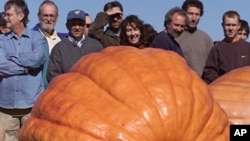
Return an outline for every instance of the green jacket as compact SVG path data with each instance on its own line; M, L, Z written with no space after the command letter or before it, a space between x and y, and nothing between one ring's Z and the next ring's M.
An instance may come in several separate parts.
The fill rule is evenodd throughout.
M99 13L98 13L94 22L92 22L89 28L89 33L88 33L90 37L97 39L103 46L105 48L109 46L116 46L120 45L120 38L116 35L107 27L108 28L104 31L105 26L108 24L108 16L105 12L101 12Z

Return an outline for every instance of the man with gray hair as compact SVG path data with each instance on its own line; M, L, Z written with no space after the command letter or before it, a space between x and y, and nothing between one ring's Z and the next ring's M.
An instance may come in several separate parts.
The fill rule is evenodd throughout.
M44 37L39 33L35 31L28 29L27 26L28 21L29 11L28 7L24 0L8 0L4 6L5 14L4 18L6 22L6 26L11 29L10 33L0 35L0 124L4 127L5 131L5 135L6 141L17 141L20 128L30 116L31 111L34 104L38 97L44 90L44 85L42 77L42 69L44 64L48 59L49 55L47 51L48 46Z
M164 23L165 29L157 35L153 41L151 46L155 48L159 48L167 50L170 50L175 52L182 56L183 56L182 51L179 45L175 40L176 37L180 36L180 35L184 30L186 26L187 22L187 16L185 11L178 7L174 7L167 12L165 16L165 20Z
M60 33L55 30L55 26L59 15L58 12L58 8L56 4L53 1L49 0L45 0L40 4L38 14L39 23L34 27L33 26L33 30L38 31L46 38L48 45L49 49L48 50L49 54L50 54L53 47L64 38L67 36L67 33ZM43 78L45 86L46 88L48 84L48 83L47 79L46 79L48 63L47 61L43 69Z
M39 9L38 16L39 22L34 28L33 26L33 30L38 31L45 37L48 43L49 47L49 54L56 43L57 44L60 41L67 36L67 33L60 33L55 30L55 26L59 15L58 12L58 8L56 4L53 1L49 0L45 0L40 4Z

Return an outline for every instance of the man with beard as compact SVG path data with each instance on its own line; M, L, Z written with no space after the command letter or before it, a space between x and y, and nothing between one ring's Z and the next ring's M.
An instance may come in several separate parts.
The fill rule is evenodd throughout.
M49 48L49 54L56 43L57 44L63 38L67 36L67 34L65 33L59 33L54 29L56 22L58 18L58 8L56 4L52 1L48 0L45 0L40 4L39 9L38 15L39 23L32 29L38 31L46 38Z
M69 32L67 38L62 39L59 43L54 46L50 55L49 63L48 67L47 78L49 82L55 77L61 74L69 72L70 69L81 57L90 53L97 52L101 51L103 48L99 41L88 36L84 35L84 33L86 26L86 16L84 11L80 10L73 10L68 13L67 19L66 26Z
M46 38L48 44L49 50L48 48L49 54L50 54L53 47L60 41L68 35L65 33L59 33L54 29L56 22L58 18L58 8L56 4L52 1L48 0L45 0L40 4L39 9L38 16L39 22L33 29L33 30L38 31ZM48 61L44 64L43 73L44 86L47 87L48 83L48 82L46 78L48 65Z
M180 35L184 30L186 26L187 22L187 16L185 11L178 7L174 7L167 12L165 16L165 20L164 23L165 29L157 35L153 41L151 46L155 48L160 48L162 49L174 51L180 55L183 56L182 50L181 49L179 45L175 40L176 37L180 36Z
M207 56L213 45L213 42L209 35L203 31L197 28L200 18L203 14L204 13L203 6L202 2L198 0L185 0L182 6L182 9L186 11L188 18L189 21L187 25L187 28L176 40L179 44L183 52L184 57L187 62L188 65L200 76L201 76L207 57Z
M113 2L106 3L104 7L104 12L102 12L98 13L95 19L95 21L90 24L89 31L89 36L96 39L101 42L101 44L105 47L111 46L120 45L120 25L123 19L123 8L121 4L117 1L113 1ZM104 32L104 28L107 24L109 25L105 31Z

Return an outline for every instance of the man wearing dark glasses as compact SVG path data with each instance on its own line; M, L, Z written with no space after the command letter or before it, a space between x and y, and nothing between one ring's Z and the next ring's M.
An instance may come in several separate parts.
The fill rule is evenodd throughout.
M85 33L84 33L87 37L88 35L89 27L92 22L92 19L88 13L85 13L86 19L86 24Z
M0 34L3 34L11 31L6 25L6 23L4 19L4 12L1 12L0 15Z
M120 45L120 25L123 19L123 8L121 4L117 1L113 1L106 4L105 4L104 8L104 12L102 12L98 13L96 17L94 23L93 21L89 28L89 36L94 38L100 41L104 47ZM105 30L104 28L107 24L108 26Z
M67 38L62 39L59 43L54 46L50 55L49 63L48 67L47 78L49 82L55 77L61 74L69 72L70 69L81 57L90 53L102 51L103 47L100 42L95 39L92 38L84 35L84 32L86 28L86 16L84 11L80 10L73 10L68 13L67 19L66 26L69 32Z

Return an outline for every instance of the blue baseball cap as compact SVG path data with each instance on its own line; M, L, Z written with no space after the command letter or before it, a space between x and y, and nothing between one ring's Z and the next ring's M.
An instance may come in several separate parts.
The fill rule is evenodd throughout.
M67 20L78 19L80 19L85 21L85 12L81 10L73 10L69 12L67 18Z
M0 15L0 25L6 24L5 23L4 16L4 12L1 12Z

